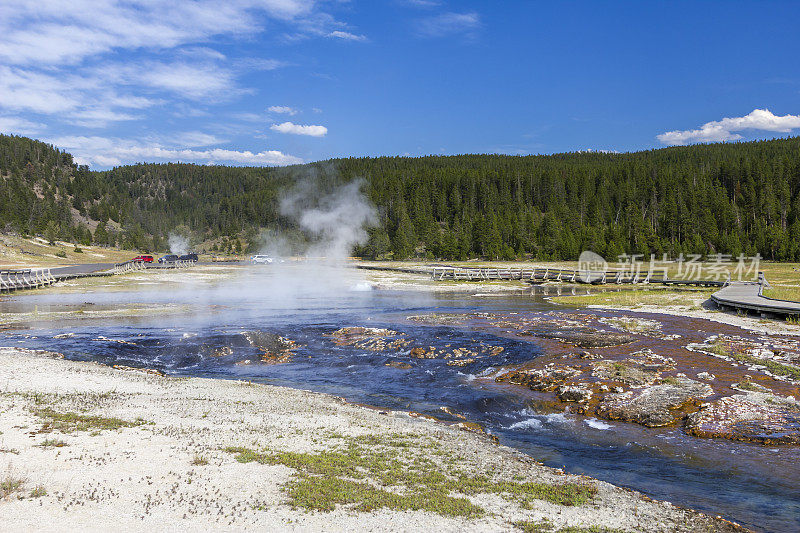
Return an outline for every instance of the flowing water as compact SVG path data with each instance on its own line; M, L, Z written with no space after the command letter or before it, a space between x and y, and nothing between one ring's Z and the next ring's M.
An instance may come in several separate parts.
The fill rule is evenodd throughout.
M362 283L316 283L303 276L301 283L283 283L278 275L265 280L259 275L242 277L237 282L166 291L161 288L124 292L37 293L0 302L0 313L36 310L40 313L74 311L64 321L30 321L29 328L0 332L0 345L53 350L70 359L159 369L167 374L247 380L335 394L351 401L391 409L414 411L456 421L440 409L444 406L483 426L505 444L519 449L545 464L638 490L652 497L729 518L759 531L800 531L800 452L795 447L774 447L688 437L678 428L653 429L554 411L528 390L484 378L503 366L519 364L541 355L548 345L465 325L433 326L408 321L406 316L430 313L500 312L539 316L557 309L531 289L515 294L474 295L370 289ZM403 351L373 351L335 344L329 333L347 325L386 328L401 332L422 346L502 346L505 350L497 356L480 358L465 366L449 366L443 359L412 359ZM267 332L288 338L298 343L290 362L279 364L259 364L260 349L252 344L247 332ZM188 313L82 320L74 310L90 312L141 304L190 306ZM680 333L682 340L660 341L663 345L705 337L706 321L663 318L666 333ZM394 360L412 364L406 369L385 365ZM253 364L236 364L249 359Z

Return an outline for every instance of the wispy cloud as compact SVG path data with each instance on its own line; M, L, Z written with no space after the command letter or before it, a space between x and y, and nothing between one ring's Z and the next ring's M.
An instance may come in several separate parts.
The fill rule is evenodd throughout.
M275 166L303 163L303 159L274 150L267 150L260 152L230 150L218 148L203 150L183 148L155 142L147 143L134 140L93 136L65 136L51 139L47 141L74 154L76 163L99 167L109 167L123 164L154 160L190 162L206 164L215 164L220 163L242 165ZM189 137L197 133L192 131Z
M744 138L738 132L749 130L782 133L788 133L795 129L800 128L800 115L791 115L777 116L767 109L756 109L747 115L740 117L723 118L722 120L705 123L697 129L668 131L657 136L658 140L665 145L684 145L698 143L733 141Z
M275 105L269 107L268 110L269 112L279 114L286 114L292 116L297 114L297 110L291 107L287 106L279 106Z
M73 128L102 128L123 121L129 122L162 115L166 106L170 116L185 118L208 114L215 103L226 102L256 91L241 84L245 74L284 67L287 62L267 57L230 57L215 49L214 42L253 38L268 25L291 29L300 34L322 38L341 31L340 39L359 35L346 31L348 26L323 10L326 4L313 0L202 0L163 2L148 0L71 0L68 6L59 1L23 2L0 0L0 116L20 116L30 125L46 116L50 130L60 123Z
M345 31L336 30L328 34L329 37L335 38L348 41L360 42L364 42L368 40L367 36L360 34L355 34Z
M326 135L328 130L325 126L317 125L298 125L288 121L280 124L273 124L270 129L278 132L288 134L303 135L317 137L321 137Z
M481 26L480 16L476 12L462 13L448 12L435 16L422 19L417 22L417 32L420 36L427 37L442 37L461 34L466 35L472 35Z
M0 116L0 133L11 134L11 133L32 135L41 132L46 127L42 124L36 123L23 118L12 116Z
M3 38L0 42L0 55L7 63L22 64L51 64L78 63L85 58L121 49L168 49L189 43L203 42L217 35L239 35L257 32L261 26L258 20L259 15L300 23L307 17L313 16L314 0L230 0L221 3L214 0L201 0L190 2L154 2L150 0L72 0L68 6L56 1L32 2L3 2L3 16L0 27Z

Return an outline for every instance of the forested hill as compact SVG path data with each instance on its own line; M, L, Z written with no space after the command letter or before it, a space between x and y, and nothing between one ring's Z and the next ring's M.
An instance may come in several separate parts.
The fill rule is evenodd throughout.
M509 259L526 256L542 259L575 259L582 249L591 249L611 259L621 253L701 253L756 254L776 260L800 260L800 138L755 142L677 147L625 154L575 153L544 156L463 155L457 156L350 158L283 168L251 168L178 164L140 164L95 173L73 164L71 155L28 138L0 135L0 225L9 231L55 235L66 240L118 243L135 249L163 250L166 236L173 230L191 231L194 239L236 248L257 242L259 228L294 231L293 221L278 214L280 192L297 179L312 175L327 188L362 176L366 181L365 191L379 210L381 225L370 230L370 242L353 252L371 257L460 259L476 257Z

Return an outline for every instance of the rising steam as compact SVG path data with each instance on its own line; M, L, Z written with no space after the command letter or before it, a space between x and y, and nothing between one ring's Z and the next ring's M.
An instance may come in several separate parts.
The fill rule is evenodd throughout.
M318 180L309 179L298 182L281 200L280 207L281 214L294 220L309 240L303 255L335 261L347 259L355 245L364 243L367 238L366 226L376 224L377 218L375 209L363 193L362 189L365 183L363 179L355 180L328 192L321 192ZM278 247L274 242L268 244L268 249ZM285 242L280 242L280 247L285 247ZM274 235L279 241L281 236Z
M187 254L190 248L190 244L188 239L184 236L175 233L171 233L168 238L168 243L171 253L177 255L183 255Z

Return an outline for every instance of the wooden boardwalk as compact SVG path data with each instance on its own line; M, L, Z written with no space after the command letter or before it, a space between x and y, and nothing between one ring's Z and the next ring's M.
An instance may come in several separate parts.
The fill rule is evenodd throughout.
M757 282L733 282L713 294L711 298L721 310L732 310L759 313L762 317L781 316L800 316L800 303L769 298L762 295L763 289L768 286L763 277Z
M68 267L0 270L0 292L11 292L21 290L41 288L63 280L91 277L104 277L123 274L136 271L186 268L195 265L194 261L179 261L161 264L147 264L139 262L129 261L122 263L110 264L75 265ZM80 270L83 268L95 268L98 270Z
M517 280L537 284L548 282L561 282L595 284L645 284L684 285L721 287L726 284L728 280L701 280L671 279L662 272L594 271L587 271L542 267L520 268L488 268L468 267L436 266L431 269L431 278L438 281L450 280L468 281Z

